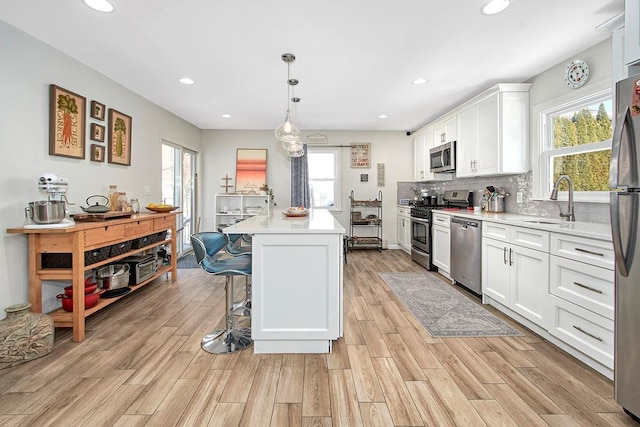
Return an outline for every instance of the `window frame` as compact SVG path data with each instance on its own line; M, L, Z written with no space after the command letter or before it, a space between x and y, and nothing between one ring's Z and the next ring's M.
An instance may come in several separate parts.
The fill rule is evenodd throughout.
M576 94L572 93L532 107L532 116L538 121L537 132L532 137L538 144L532 144L531 154L532 160L533 199L538 200L549 200L553 184L552 179L551 156L576 154L607 149L611 149L611 139L599 142L570 147L555 148L547 148L552 146L553 128L551 121L551 115L571 109L578 108L611 98L613 105L613 90L608 82L603 82L593 86L592 91L584 94ZM609 203L609 191L574 191L574 201L580 202ZM568 200L568 191L559 191L558 200L564 201ZM615 111L612 111L612 127L615 127Z
M310 155L314 153L332 153L334 156L334 167L335 175L333 179L334 185L334 205L330 207L312 207L316 209L326 209L331 212L338 212L342 211L341 176L342 175L341 170L341 151L339 147L329 147L307 146L308 162L310 158ZM331 179L327 179L323 181L331 181ZM311 176L308 180L312 181Z

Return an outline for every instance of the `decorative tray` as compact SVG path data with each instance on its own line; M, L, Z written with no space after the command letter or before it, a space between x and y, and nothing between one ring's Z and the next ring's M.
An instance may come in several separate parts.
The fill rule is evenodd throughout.
M69 215L77 222L92 222L105 221L111 219L127 217L131 217L134 213L131 211L111 211L104 213L81 213Z
M151 207L147 206L146 209L153 212L158 213L169 213L179 208L177 206L155 207Z
M308 215L310 211L306 210L305 211L297 212L284 211L283 214L288 217L303 217Z

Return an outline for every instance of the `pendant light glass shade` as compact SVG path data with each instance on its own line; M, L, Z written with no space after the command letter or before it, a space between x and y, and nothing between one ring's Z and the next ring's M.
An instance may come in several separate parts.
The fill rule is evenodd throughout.
M275 131L275 136L281 143L283 148L290 157L301 157L304 153L303 144L300 131L295 125L293 119L295 116L295 103L299 102L301 98L291 97L291 93L294 87L298 84L298 80L290 78L290 66L295 60L295 55L288 53L284 53L281 58L287 65L287 109L285 118L281 125ZM292 113L291 102L294 102L293 113Z
M286 115L284 122L275 130L275 135L279 140L283 142L289 138L295 137L300 138L300 131L290 119L290 112L288 109Z

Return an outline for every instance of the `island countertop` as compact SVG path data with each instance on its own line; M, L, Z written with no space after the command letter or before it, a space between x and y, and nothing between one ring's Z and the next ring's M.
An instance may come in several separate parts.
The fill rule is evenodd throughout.
M257 215L225 228L223 232L229 234L296 234L300 233L309 234L345 234L345 229L327 209L310 209L308 216L292 217L288 217L284 215L285 210L274 210L268 215Z

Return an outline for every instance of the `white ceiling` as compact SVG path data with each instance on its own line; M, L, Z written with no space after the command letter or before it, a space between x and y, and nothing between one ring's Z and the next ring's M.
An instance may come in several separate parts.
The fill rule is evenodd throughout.
M0 19L62 51L201 129L273 129L283 120L287 102L287 66L279 57L287 51L297 56L291 76L301 80L294 93L303 100L298 104L296 124L302 129L331 130L415 130L496 82L521 82L606 39L610 35L594 28L623 11L624 0L512 0L512 6L499 15L483 16L480 11L486 0L240 0L226 1L204 0L111 0L117 10L107 15L91 10L80 0L2 0ZM177 81L186 75L196 81L195 85L185 86ZM426 85L414 86L410 82L420 76L430 80ZM388 119L378 119L379 114L388 114ZM233 115L229 120L220 116L226 113Z

